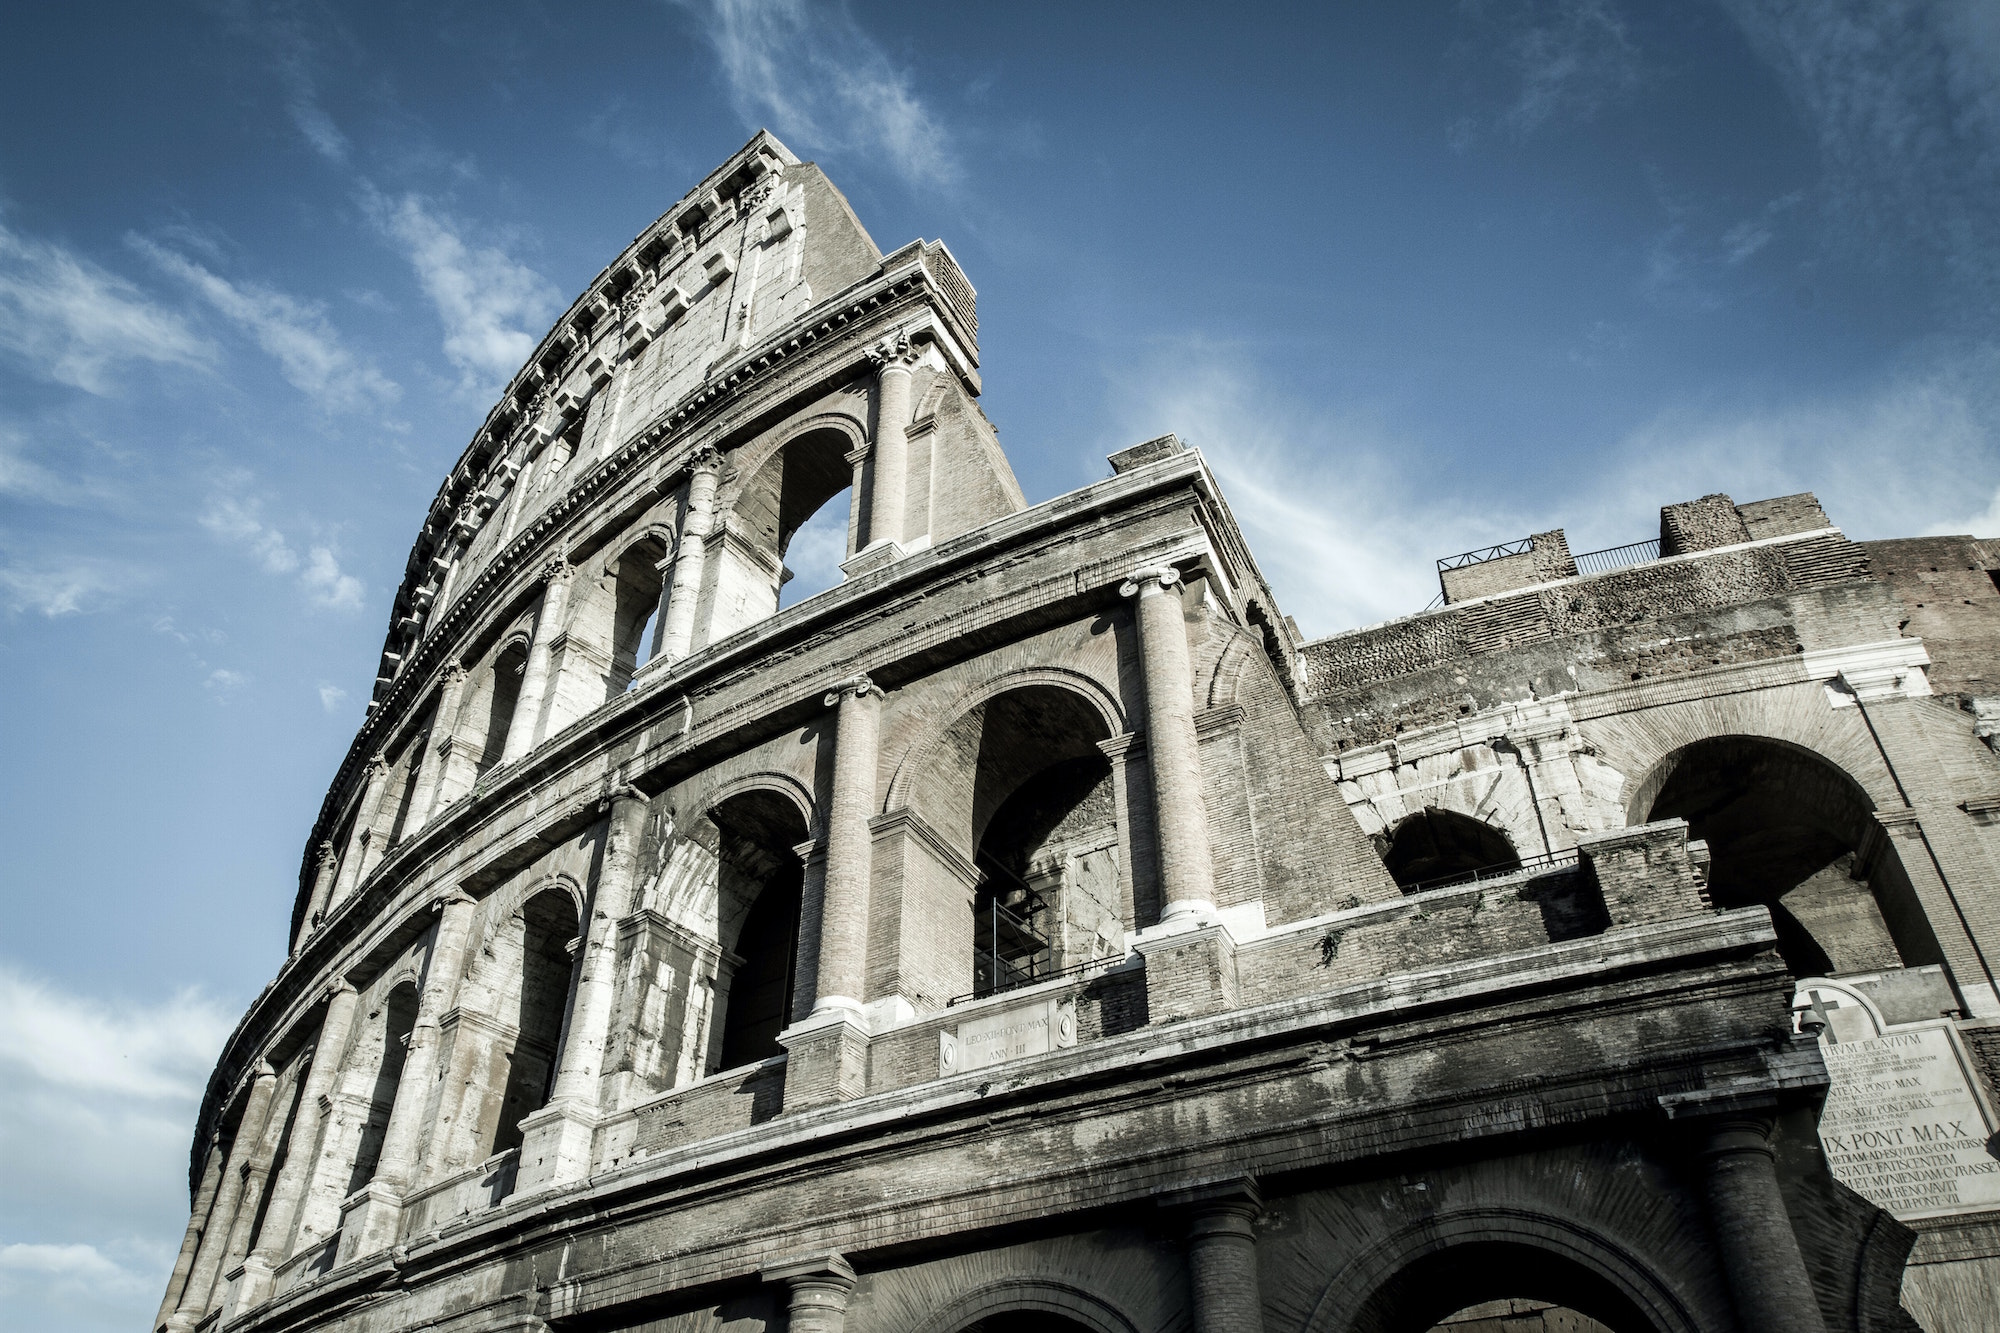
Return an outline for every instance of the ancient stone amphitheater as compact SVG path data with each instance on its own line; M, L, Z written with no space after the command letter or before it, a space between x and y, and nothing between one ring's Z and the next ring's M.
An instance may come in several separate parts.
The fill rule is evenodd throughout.
M311 835L286 960L221 1055L193 1142L190 1219L159 1329L576 1330L1198 1333L1993 1329L2000 1302L2000 1172L1991 1099L2000 1040L2000 759L2000 545L1959 538L1854 544L1808 495L1738 505L1719 495L1666 506L1658 539L1572 556L1560 531L1440 561L1440 603L1406 619L1306 643L1278 608L1204 459L1168 436L1114 454L1105 480L1030 507L981 409L975 292L942 242L880 251L825 175L761 134L649 227L587 288L520 371L441 488L409 558L369 710ZM787 551L810 517L846 495L843 577L808 598L787 595Z

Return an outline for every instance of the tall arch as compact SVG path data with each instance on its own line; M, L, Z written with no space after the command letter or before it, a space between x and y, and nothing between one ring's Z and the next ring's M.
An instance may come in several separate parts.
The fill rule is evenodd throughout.
M1381 1240L1333 1276L1306 1323L1307 1333L1425 1333L1459 1312L1493 1300L1520 1299L1574 1310L1616 1333L1699 1333L1700 1327L1689 1308L1648 1265L1616 1243L1564 1218L1519 1209L1470 1209L1415 1221Z
M521 1119L546 1104L552 1086L571 997L575 951L580 917L577 900L567 882L553 882L531 895L497 930L488 945L501 967L502 988L497 1018L511 1031L505 1061L505 1078L491 1124L480 1127L490 1136L484 1157L519 1147L522 1140Z
M1065 674L1034 672L1013 675L973 693L974 701L919 751L908 781L891 789L974 868L971 989L975 996L1005 990L1084 962L1123 953L1125 932L1133 924L1118 866L1118 828L1112 766L1102 747L1117 724L1106 700Z
M782 1053L776 1036L790 1024L796 1002L805 867L795 848L809 837L805 819L788 794L761 786L743 789L713 804L705 816L717 833L717 940L724 961L715 985L714 1068L718 1070L749 1064Z
M1085 1330L1089 1333L1138 1333L1138 1325L1104 1298L1078 1285L1051 1278L1009 1277L968 1290L917 1324L911 1333L1028 1333L1032 1330Z
M1677 817L1688 820L1691 837L1709 844L1709 893L1719 907L1766 906L1771 910L1781 953L1797 976L1837 975L1925 960L1935 947L1889 850L1875 832L1874 803L1856 781L1821 756L1801 745L1762 736L1722 735L1691 742L1665 755L1634 789L1629 811L1635 823Z
M1407 893L1474 876L1483 871L1503 871L1520 865L1519 854L1505 831L1476 818L1437 806L1427 806L1404 817L1389 830L1383 852L1384 862L1395 882Z
M794 535L831 500L853 486L855 471L849 457L860 441L853 419L837 414L824 414L793 426L756 457L739 456L740 479L720 498L719 521L720 550L711 537L709 549L712 563L708 641L713 641L775 613L789 575L785 560ZM851 496L843 556L857 548Z

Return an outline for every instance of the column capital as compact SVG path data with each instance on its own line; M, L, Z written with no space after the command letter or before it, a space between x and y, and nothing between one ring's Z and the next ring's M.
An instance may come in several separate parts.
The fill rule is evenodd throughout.
M440 672L440 682L448 686L456 682L462 682L468 674L467 668L460 661L454 660L447 663Z
M338 853L332 840L323 840L319 845L317 857L317 863L322 869L338 861Z
M713 445L703 445L695 450L688 458L686 466L691 475L700 473L719 474L725 464L722 452Z
M1142 566L1133 570L1119 589L1121 597L1129 597L1162 591L1180 584L1182 580L1179 571L1171 566L1160 565L1156 566Z
M835 684L824 700L824 706L833 707L850 695L855 699L885 698L884 692L875 685L870 677L864 673L850 677Z
M908 371L923 354L913 343L907 331L899 330L895 334L881 340L867 349L865 354L880 374L895 370Z
M602 813L611 810L616 803L622 800L637 801L643 804L650 800L646 793L627 780L620 779L607 785L598 803L598 811Z
M763 1267L758 1275L765 1282L782 1283L794 1290L802 1288L817 1288L847 1292L856 1285L858 1278L852 1267L839 1252L829 1251Z
M462 905L476 905L478 900L463 888L459 887L440 895L431 902L429 910L441 914L453 906Z
M386 750L378 750L370 757L365 766L365 770L370 781L376 780L386 774L391 766Z
M537 573L537 580L550 584L567 583L575 571L575 567L571 565L565 553L551 557L541 566Z
M356 988L343 977L335 977L325 988L324 993L330 1001L342 994L352 994L357 993Z

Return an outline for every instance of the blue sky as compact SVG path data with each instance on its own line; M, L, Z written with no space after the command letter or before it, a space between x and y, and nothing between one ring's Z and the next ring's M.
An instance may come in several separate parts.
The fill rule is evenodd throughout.
M943 236L979 290L985 402L1031 501L1101 477L1106 452L1171 429L1207 451L1287 610L1316 635L1418 609L1432 596L1434 557L1562 524L1578 551L1652 536L1659 504L1724 489L1742 500L1812 488L1854 537L2000 528L2000 9L1970 0L1735 0L1715 6L1600 0L1299 6L909 5L699 0L550 5L16 4L0 14L0 728L6 921L0 940L0 1296L16 1329L132 1328L150 1315L185 1218L185 1150L197 1094L221 1037L278 964L305 835L365 701L394 588L426 505L500 386L560 309L630 238L761 125L828 170L882 246Z

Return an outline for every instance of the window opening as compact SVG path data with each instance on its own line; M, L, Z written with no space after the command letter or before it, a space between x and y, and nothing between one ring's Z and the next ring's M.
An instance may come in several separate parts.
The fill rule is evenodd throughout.
M777 1035L790 1024L799 1001L796 991L796 969L804 868L795 848L810 835L796 805L770 791L745 792L724 802L708 816L717 833L719 944L735 955L734 972L717 989L719 1039L711 1072L746 1065L784 1053Z
M521 1119L546 1104L552 1086L571 987L572 957L578 929L578 915L567 892L550 888L529 901L519 916L521 960L518 1006L513 1015L517 1031L491 1155L518 1147L522 1141Z
M518 700L527 662L527 646L515 640L494 659L488 691L488 713L477 773L482 776L499 762L504 750Z
M1053 972L1053 948L1049 933L1050 903L1026 881L989 858L981 858L982 882L975 899L974 995L985 995L1025 986L1045 978Z
M787 537L780 554L783 565L778 604L781 610L837 585L845 578L841 566L847 554L851 486L828 499Z
M1427 807L1399 820L1390 834L1383 862L1405 894L1519 867L1521 859L1506 833L1474 817L1436 807Z
M374 1179L387 1127L397 1095L418 1008L415 984L405 982L392 990L379 1011L380 1022L375 1076L368 1092L369 1108L346 1192L350 1194Z

